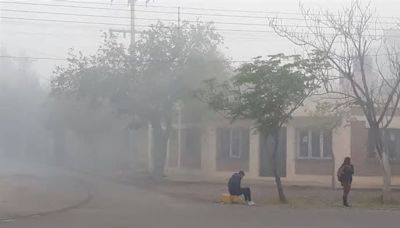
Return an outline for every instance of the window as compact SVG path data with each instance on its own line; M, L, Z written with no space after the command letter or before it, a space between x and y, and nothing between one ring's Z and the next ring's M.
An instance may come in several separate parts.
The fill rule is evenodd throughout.
M306 159L330 159L332 156L332 132L329 130L304 129L299 129L297 135L297 139L298 157Z
M247 159L249 151L249 129L243 128L219 128L217 131L217 150L218 158L223 159Z
M382 134L383 138L384 150L390 160L400 160L400 129L384 129Z
M384 146L384 150L385 152L388 156L390 160L400 160L400 129L383 129L382 132L382 137ZM369 138L368 141L368 147L369 157L373 158L376 157L376 156L373 139ZM369 137L371 137L370 133Z

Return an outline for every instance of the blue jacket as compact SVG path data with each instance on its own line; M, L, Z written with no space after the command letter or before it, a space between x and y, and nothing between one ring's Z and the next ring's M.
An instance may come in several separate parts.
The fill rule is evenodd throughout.
M239 173L234 173L230 179L229 178L228 187L229 193L232 195L241 195L241 180L242 178Z

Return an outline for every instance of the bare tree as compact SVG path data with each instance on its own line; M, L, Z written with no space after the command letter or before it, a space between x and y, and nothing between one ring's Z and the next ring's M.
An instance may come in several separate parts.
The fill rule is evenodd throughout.
M388 28L384 28L385 23L381 23L371 8L371 3L364 4L359 0L353 0L350 5L344 8L335 14L328 11L321 10L313 12L300 5L302 13L304 26L298 26L294 29L290 29L283 21L276 18L269 20L270 25L280 37L284 37L293 43L304 48L308 52L316 53L326 60L333 69L324 75L325 92L343 100L343 104L350 104L361 109L370 127L369 141L371 140L382 167L383 185L382 198L383 202L388 202L391 198L390 190L391 182L391 170L388 156L385 152L382 131L390 125L396 113L400 99L400 61L396 45L388 39Z

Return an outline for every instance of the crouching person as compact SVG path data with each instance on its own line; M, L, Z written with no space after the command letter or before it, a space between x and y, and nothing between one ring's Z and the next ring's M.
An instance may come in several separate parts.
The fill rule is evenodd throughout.
M241 185L241 181L242 179L245 175L244 171L239 171L238 173L234 173L229 180L228 185L228 189L230 194L236 196L244 195L245 200L249 206L251 206L255 205L251 198L251 193L250 188L242 188Z

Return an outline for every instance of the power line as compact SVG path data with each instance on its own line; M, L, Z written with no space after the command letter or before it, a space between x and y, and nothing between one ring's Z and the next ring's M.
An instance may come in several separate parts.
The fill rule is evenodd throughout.
M18 56L4 55L0 55L0 58L14 59L21 60L48 60L63 61L68 60L64 58L50 57L36 57L22 56Z
M0 3L16 4L27 5L35 5L42 6L59 7L74 8L87 9L108 10L119 11L130 12L130 9L114 9L109 7L107 8L103 7L81 6L54 4L37 3L23 2L1 1ZM225 14L219 14L203 13L181 12L181 15L204 16L222 17L237 18L244 18L263 19L265 20L270 17L264 16L239 15ZM175 14L178 12L166 11L143 10L135 10L138 12L154 13L161 14ZM302 18L288 18L280 17L280 19L292 20L301 21L305 20ZM262 12L265 14L284 14L284 12ZM379 24L398 24L393 22L376 22ZM397 17L385 17L390 19L394 19ZM178 6L173 8L178 9ZM301 14L293 14L296 15L303 15ZM382 17L375 17L378 18L384 18ZM201 9L200 7L196 9ZM255 11L248 11L251 12ZM325 20L320 20L323 21Z
M87 9L108 10L114 10L119 11L130 12L130 10L128 9L116 9L100 7L80 6L64 5L37 3L17 2L1 1L0 3L18 4L27 5L47 6L54 7L61 7L72 8ZM182 15L206 16L208 16L227 17L236 18L251 18L256 19L254 18L261 19L267 19L267 17L263 16L264 17L259 16L239 15L215 14L209 14L191 13L181 12ZM142 10L135 10L138 12L152 13L163 14L173 14L174 16L178 12L164 11Z
M106 18L125 19L130 19L130 17L122 16L103 15L89 14L68 13L58 12L39 11L25 10L4 9L3 9L0 9L0 11L13 12L26 13L45 14L56 15L75 16L89 17L102 18ZM137 18L137 16L135 19L147 20L151 20L153 21L158 19L144 18ZM171 21L175 21L177 20L169 19L162 19L160 20Z
M150 8L157 8L174 9L181 8L179 9L185 10L208 11L232 12L243 13L250 13L271 14L276 14L295 15L301 15L301 14L293 12L287 12L269 11L247 10L227 9L208 8L190 7L174 6L156 5L150 4L146 5L136 4L136 6ZM79 1L65 0L55 0L53 1L60 2L64 2L78 4L87 4L106 5L110 6L112 5L127 6L127 4L110 3L98 2Z
M18 35L27 36L49 36L54 37L77 36L82 36L82 34L80 33L73 33L75 34L67 33L49 33L31 32L7 32L7 34L10 34L18 36ZM245 35L239 35L235 34L233 38L228 35L225 37L230 37L229 39L239 40L252 41L265 41L265 36L262 36L265 34L255 34L249 35L243 34ZM138 33L142 33L142 31L135 31ZM287 41L285 40L280 40L280 42ZM261 36L256 36L259 35Z
M0 18L5 19L17 20L30 21L50 22L69 23L83 24L94 25L108 25L113 26L117 25L124 26L129 26L129 24L112 23L100 22L96 22L78 21L61 20L49 19L42 19L34 18L16 17L11 17L1 16ZM148 26L141 25L137 25L139 26L148 27Z
M77 21L64 20L46 19L31 18L21 17L14 17L0 16L0 18L4 19L15 20L27 21L38 22L46 22L67 23L71 23L89 25L99 25L118 26L130 26L130 24L113 23L99 22ZM259 33L269 33L276 34L276 32L272 30L261 30L231 29L220 29L216 28L215 30L221 32L231 32L252 33L254 34ZM293 34L312 35L312 33L306 32L292 32ZM152 27L154 25L137 25L137 27L148 28ZM399 35L387 35L387 37L400 37ZM332 33L324 33L324 35L335 35ZM173 28L170 26L162 26L165 28Z
M0 59L2 58L6 59L25 60L47 60L62 61L66 61L69 59L67 58L51 57L47 57L29 56L22 56L4 55L0 55ZM237 63L247 63L252 62L254 61L248 60L227 60L228 62ZM166 62L168 61L163 61L151 60L147 62ZM207 61L214 62L215 62L215 60L209 60Z
M122 16L103 15L89 14L66 13L60 12L35 11L29 10L24 10L4 9L0 9L0 11L12 12L27 13L43 14L58 15L72 16L93 17L107 18L124 19L130 19L130 17ZM231 25L256 26L267 26L267 23L248 23L230 22L212 21L212 23L219 24ZM173 19L169 19L161 18L163 19L153 18L147 18L137 17L134 19L145 20L153 21L155 20L166 21L175 22L178 20ZM301 25L288 25L291 27L301 27ZM189 20L185 20L183 21L190 22L196 22L198 21Z
M71 13L55 12L41 11L25 10L5 9L0 9L0 11L12 12L27 13L47 14L54 15L76 16L91 17L109 18L122 19L130 19L130 17L124 16L101 15L91 14L83 14ZM221 24L242 25L248 25L261 26L265 26L268 24L264 23L265 24L257 23L244 23L226 22L212 21L213 23L217 24ZM161 18L163 19L153 18L145 18L137 17L134 19L149 20L155 20L168 21L175 22L178 20L174 19L169 19ZM192 22L196 22L198 21L185 20L183 21Z
M130 17L122 16L103 15L93 14L81 14L73 13L53 12L43 11L23 10L5 9L1 9L0 11L11 12L26 13L45 14L54 15L75 16L89 17L100 18L104 18L125 19L130 19ZM233 22L229 22L213 21L211 22L215 24L228 25L250 26L261 26L266 27L269 25L266 23L249 23ZM176 20L175 19L157 18L149 18L137 17L134 19L149 21L159 20L161 21L176 22ZM295 25L287 24L289 25L285 25L285 27L307 28L307 26L305 25ZM386 30L381 28L377 28L373 30L377 31L380 30L384 31ZM190 22L196 22L198 21L189 20L185 20L183 21ZM321 27L323 26L317 28L329 29L329 27Z
M213 11L228 12L249 13L270 14L275 14L294 15L303 16L303 14L294 12L271 11L251 10L226 9L208 8L191 7L173 6L155 5L151 4L145 5L136 4L136 6L154 8L164 8L177 9L178 7L183 10L186 9L190 10L207 11ZM98 2L79 1L67 0L55 0L53 1L64 2L68 2L78 4L86 4L107 5L115 5L126 6L127 4L110 3ZM376 18L381 18L394 19L398 17L396 17L387 17L381 16ZM318 15L316 14L310 14L313 15Z
M17 2L12 2L2 1L1 3L17 4L28 5L46 6L53 7L61 7L72 8L87 9L108 10L130 12L130 10L128 9L118 9L99 7L83 6L63 5L52 4L38 3ZM250 18L265 19L268 17L262 16L239 15L219 14L213 14L199 13L195 13L181 12L182 15L206 16L208 16L227 17L242 18ZM135 10L138 12L152 13L165 14L174 14L174 15L178 12L166 11L165 11L143 10Z
M85 24L92 25L114 25L125 26L129 26L129 24L113 23L97 22L77 21L62 20L48 19L29 18L23 17L11 17L1 16L0 18L5 19L17 20L30 21L50 22L69 23ZM275 33L274 31L262 30L250 30L230 29L215 29L219 31L239 32L245 32L264 33ZM150 25L138 25L138 27L145 27L147 28L152 26ZM170 28L169 26L165 26L163 27Z
M55 4L40 3L24 2L19 2L5 1L1 1L0 3L4 4L4 3L8 4L25 5L43 6L56 7L74 8L83 9L92 9L114 11L119 11L130 12L130 10L128 9L118 9L107 7L102 7L84 6L67 5Z
M86 14L67 13L53 12L41 11L23 10L5 9L1 9L1 11L19 12L24 13L33 13L44 14L57 15L80 16L92 17L113 18L124 19L128 19L131 17L124 17L104 15ZM2 17L5 19L27 20L48 21L60 22L69 23L93 24L100 25L115 25L128 26L128 24L113 23L99 22L73 21L60 20L44 19L37 19L9 17ZM226 22L222 22L216 21L215 24L233 25L246 26L263 26L267 27L267 24L253 23L246 23ZM262 30L246 30L224 29L218 29L221 31L232 31L255 32L267 32L269 33L274 31ZM140 17L135 19L151 21L157 20L173 22L176 20L170 19L160 19L140 18ZM307 25L286 25L284 27L307 28ZM375 31L381 30L382 31L386 31L383 29L378 29L378 27ZM317 27L322 28L329 29L328 27ZM196 21L186 21L189 22L198 22Z
M63 0L54 0L52 1L59 2L63 2L77 4L83 4L90 5L88 4L95 5L102 5L113 6L111 5L120 6L127 6L130 4L126 3L125 4L121 3L109 3L101 2L83 1ZM144 7L157 8L168 8L175 9L178 8L173 6L155 5L150 4L146 5L140 4L136 4L136 6Z
M28 18L22 17L11 17L1 16L0 18L5 19L15 20L30 21L48 22L69 23L83 24L94 25L110 25L129 26L129 24L111 23L96 22L78 21L59 20L49 19ZM257 33L271 33L275 34L275 31L269 30L251 30L231 29L216 29L217 31L226 32L236 32ZM147 28L151 27L153 25L137 25L138 27L142 27ZM169 26L162 26L165 28L172 28ZM300 34L304 34L306 33L302 33Z
M65 0L52 0L55 2L64 2L68 3L83 4L87 4L104 5L120 5L126 6L129 4L125 3L127 4L117 3L112 3L110 0L110 3L101 2L89 1L81 1Z

